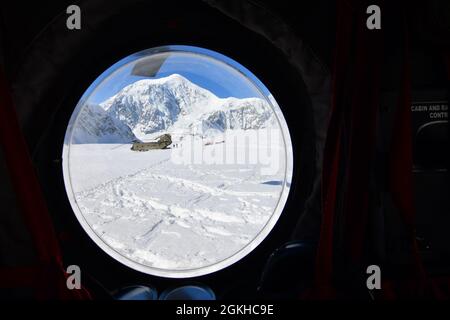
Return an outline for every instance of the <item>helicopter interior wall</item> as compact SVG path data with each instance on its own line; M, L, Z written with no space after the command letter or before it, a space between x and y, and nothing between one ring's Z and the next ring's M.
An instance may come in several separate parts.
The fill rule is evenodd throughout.
M115 1L95 0L80 2L84 16L82 30L71 32L65 28L65 9L71 1L43 1L27 3L26 11L20 1L6 1L1 10L2 22L0 36L1 62L12 85L19 118L30 148L63 249L65 264L79 264L89 279L111 290L130 284L151 284L162 289L185 281L145 276L120 264L96 246L80 227L73 214L64 189L61 167L61 149L68 120L79 97L98 75L121 58L139 50L167 44L188 44L218 51L238 61L257 75L276 97L287 120L294 143L295 170L292 191L282 218L267 240L249 256L224 271L192 280L208 283L222 297L245 295L245 287L252 288L258 281L265 262L272 251L290 239L317 239L320 222L320 179L322 152L327 127L331 92L330 76L335 38L335 1L324 0L298 3L300 9L288 10L278 1L222 1L218 0L194 1ZM425 234L433 233L433 242L438 244L438 252L425 251L430 261L447 271L438 261L442 252L448 252L449 203L448 198L449 180L447 171L415 174L417 216ZM0 148L0 220L0 265L5 266L31 265L36 260L32 242L21 218ZM419 96L437 90L448 94L448 80L444 72L444 62L439 51L445 44L434 39L437 33L428 31L425 22L417 20L417 29L411 33L412 43L411 61L413 91ZM386 32L385 63L382 88L384 93L399 92L402 54L397 36L394 32ZM386 15L383 22L388 30L395 30L401 24L395 15ZM395 236L401 222L386 219L386 233ZM402 249L401 240L394 238L391 255ZM395 106L397 96L386 99L389 107ZM23 292L7 292L9 296L24 296ZM385 239L378 239L377 246L385 248ZM246 283L236 281L236 274L241 274Z
M16 101L17 111L29 145L63 249L65 264L79 264L88 276L111 290L130 283L151 284L162 287L180 283L180 281L146 276L121 265L97 248L82 230L71 211L63 185L60 156L66 125L77 100L97 75L122 57L140 50L160 45L177 43L194 45L218 51L238 61L254 72L276 97L287 120L294 143L295 174L291 194L281 219L267 240L246 258L225 270L193 280L206 282L223 295L233 291L237 283L233 280L235 274L245 274L251 288L257 283L266 259L273 250L290 239L297 221L304 211L305 201L310 195L314 184L317 191L320 156L320 144L324 141L327 109L329 105L329 69L298 36L281 20L274 18L264 7L253 7L253 2L244 2L225 14L214 4L197 1L188 4L165 2L118 1L112 2L97 0L83 2L84 26L80 31L72 33L60 25L66 24L64 11L54 12L55 17L48 25L36 18L36 28L44 28L30 38L30 43L13 42L12 48L22 54L16 55L7 50L5 55ZM20 229L24 243L22 248L11 247L4 250L26 250L32 246L20 224L15 220L13 229ZM12 259L8 264L21 264L24 260ZM33 261L33 253L29 252L27 262ZM8 215L17 215L16 211L6 210ZM311 208L320 204L315 199ZM246 17L254 15L249 24ZM4 237L12 236L8 230ZM246 285L241 283L239 291ZM310 234L318 234L314 229ZM5 256L15 256L12 252ZM109 10L102 10L107 5ZM320 124L320 131L315 127Z

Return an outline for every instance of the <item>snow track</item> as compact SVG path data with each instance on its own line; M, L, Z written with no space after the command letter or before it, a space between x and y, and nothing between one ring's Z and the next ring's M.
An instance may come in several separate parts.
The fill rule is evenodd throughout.
M212 264L227 258L249 243L259 233L270 217L282 191L280 185L267 185L264 181L282 179L278 176L260 177L257 165L240 166L192 165L176 165L170 159L170 150L156 150L144 153L132 153L128 147L103 146L107 151L98 150L94 152L84 145L76 145L74 151L76 157L83 160L80 166L73 168L73 175L82 175L77 177L78 181L98 181L94 187L91 182L75 194L77 204L92 229L110 246L127 257L145 265L176 270L197 268ZM128 167L126 175L122 169L123 161L129 161L130 155L141 159L133 159L134 169L133 173ZM107 173L88 169L91 165L98 169L100 161L112 171ZM111 178L106 182L104 177Z

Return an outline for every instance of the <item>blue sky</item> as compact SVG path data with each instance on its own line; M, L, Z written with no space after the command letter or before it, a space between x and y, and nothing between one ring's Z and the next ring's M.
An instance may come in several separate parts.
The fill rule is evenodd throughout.
M160 78L168 76L175 73L180 74L192 82L212 92L217 96L222 98L229 97L243 98L260 96L258 90L244 77L234 68L229 66L238 67L242 70L251 78L253 82L260 84L259 80L245 68L239 65L234 61L224 56L208 50L195 48L196 52L201 54L204 53L216 59L211 59L204 55L194 54L179 52L167 58L158 72L153 78ZM139 80L147 78L138 76L131 75L131 71L134 65L135 57L131 56L119 62L121 67L115 71L109 77L108 81L103 81L93 93L89 100L95 103L101 103L118 92L126 86ZM116 64L109 69L115 69ZM104 73L108 73L111 70L108 70ZM102 75L98 80L102 80Z

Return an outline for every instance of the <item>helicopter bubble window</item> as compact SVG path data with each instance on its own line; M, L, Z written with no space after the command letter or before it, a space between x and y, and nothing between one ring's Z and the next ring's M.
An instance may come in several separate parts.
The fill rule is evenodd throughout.
M127 57L107 69L86 91L75 108L67 128L63 150L63 171L66 190L73 210L83 228L97 245L115 259L132 268L152 275L176 278L199 276L220 270L243 258L261 243L275 225L285 205L291 182L293 165L291 141L286 123L275 99L264 85L248 70L236 62L218 53L201 48L182 46L166 46L147 50Z

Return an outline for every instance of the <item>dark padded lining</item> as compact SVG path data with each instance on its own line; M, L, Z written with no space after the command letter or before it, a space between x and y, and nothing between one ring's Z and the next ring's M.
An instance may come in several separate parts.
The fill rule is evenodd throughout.
M320 199L321 179L320 174L322 166L323 150L328 122L330 102L330 72L327 66L319 60L311 48L298 37L288 24L278 16L253 1L235 1L205 0L209 5L235 20L250 30L264 37L282 52L289 62L301 76L304 82L312 103L313 136L307 138L312 140L315 163L308 166L304 170L310 171L314 180L310 196L306 203L296 231L294 235L294 239L316 238L319 231L321 206ZM98 27L122 12L126 8L140 1L113 2L101 1L86 1L81 4L82 12L90 16L83 20L82 32L71 32L64 27L66 17L65 12L61 12L41 33L30 46L23 62L14 79L14 93L20 121L25 130L32 149L37 149L36 120L45 112L48 118L53 116L53 110L37 110L29 106L47 105L45 94L52 89L48 87L55 83L62 72L70 72L70 68L77 68L77 66L69 66L74 56L90 44ZM107 4L109 10L102 10L102 6ZM54 39L58 39L58 45L54 46Z

